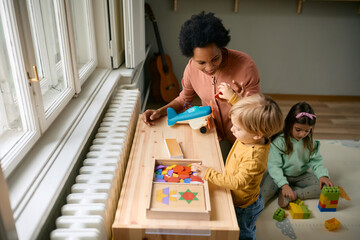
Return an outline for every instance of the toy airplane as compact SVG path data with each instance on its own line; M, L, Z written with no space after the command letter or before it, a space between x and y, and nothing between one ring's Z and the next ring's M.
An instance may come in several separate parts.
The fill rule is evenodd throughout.
M172 108L167 108L168 124L169 126L173 126L175 123L184 124L188 123L192 129L200 129L200 133L205 133L207 130L206 125L209 129L209 118L212 114L212 108L209 106L194 106L181 113L177 114L175 110Z

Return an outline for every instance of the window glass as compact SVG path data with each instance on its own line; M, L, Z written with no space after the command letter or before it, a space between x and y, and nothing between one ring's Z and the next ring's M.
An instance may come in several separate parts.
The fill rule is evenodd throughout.
M89 23L86 4L87 0L72 0L71 2L72 16L76 49L77 60L78 68L80 69L87 63L91 60L90 52L90 46L91 40L89 29Z
M39 22L37 23L39 28L38 31L43 33L44 38L38 38L38 44L35 48L38 56L36 60L38 68L41 90L43 97L44 110L47 111L50 107L60 96L67 86L64 76L64 72L62 60L62 56L60 50L59 36L57 20L56 18L53 1L41 0L40 3L41 19L37 18ZM42 61L48 58L48 62ZM45 48L43 47L45 43Z
M0 160L8 150L8 146L12 146L19 138L22 135L23 131L17 97L14 85L14 81L10 68L8 51L7 51L2 22L0 17L0 147Z

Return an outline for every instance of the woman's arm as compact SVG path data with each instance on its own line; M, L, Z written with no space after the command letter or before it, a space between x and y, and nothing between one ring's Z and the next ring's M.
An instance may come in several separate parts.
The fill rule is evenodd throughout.
M172 101L166 105L156 110L152 109L149 109L144 112L142 116L142 120L148 125L154 125L156 120L166 115L167 115L167 108L169 107L173 108L177 112L181 110L182 108L181 104L178 101L174 100Z

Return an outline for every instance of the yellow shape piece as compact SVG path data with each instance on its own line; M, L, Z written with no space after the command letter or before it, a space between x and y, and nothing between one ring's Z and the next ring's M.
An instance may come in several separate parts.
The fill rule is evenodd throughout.
M176 197L172 197L176 194L176 190L174 191L170 191L170 192L169 196L170 194L169 199L172 201L176 201L177 200Z
M156 195L156 199L158 202L162 202L163 198L167 196L167 195L162 192L164 190L161 189L157 191Z
M163 175L167 175L168 171L166 168L165 170L163 170L161 174Z
M182 179L180 179L180 183L183 183L185 181Z
M165 169L169 170L173 169L176 165L172 165L170 166L169 166Z
M172 176L174 177L178 177L178 174L174 173L173 174Z

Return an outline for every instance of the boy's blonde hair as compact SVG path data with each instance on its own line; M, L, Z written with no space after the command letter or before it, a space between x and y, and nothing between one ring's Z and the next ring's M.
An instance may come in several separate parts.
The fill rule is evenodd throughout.
M234 118L247 132L255 134L264 136L265 138L269 138L273 135L281 131L283 127L283 116L281 110L276 102L270 97L266 95L262 94L256 94L251 96L243 98L233 105L229 112L229 116Z

